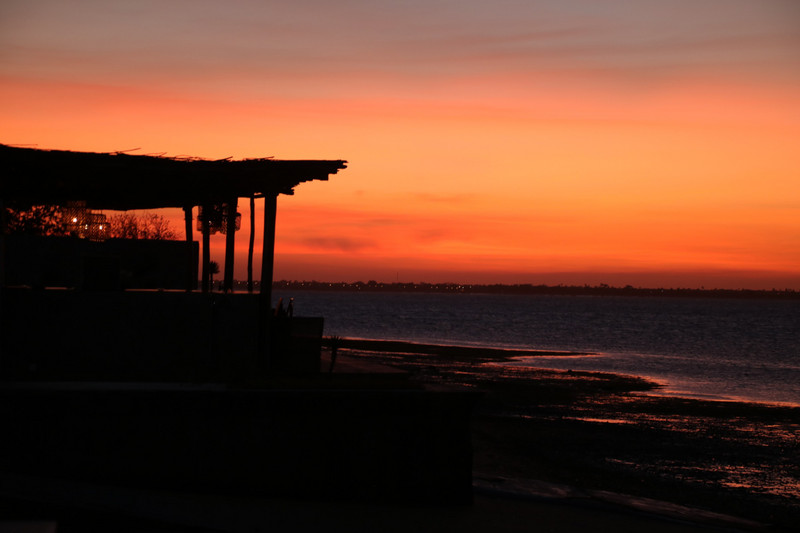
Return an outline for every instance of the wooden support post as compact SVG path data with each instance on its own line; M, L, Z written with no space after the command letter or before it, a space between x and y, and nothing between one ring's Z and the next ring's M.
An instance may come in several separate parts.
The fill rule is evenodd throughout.
M6 285L6 246L7 216L5 202L0 198L0 290L4 289ZM3 304L2 300L3 296L0 292L0 312Z
M5 245L6 238L7 216L5 204L1 198L0 201L0 289L4 288L6 284L5 271L6 254ZM2 304L2 295L0 295L0 307Z
M264 370L269 371L271 366L270 341L271 337L270 330L272 322L272 310L271 305L274 259L274 252L277 205L277 194L268 192L265 196L261 276L259 298L259 337L258 341L260 364Z
M186 283L185 292L191 292L194 288L197 274L193 251L192 206L186 206L183 208L185 217L185 230L186 252Z
M227 206L226 233L225 264L223 289L226 293L233 291L234 266L235 237L236 229L236 219L238 203L238 198L234 198L229 201Z
M253 261L254 249L255 227L255 197L251 195L249 203L250 213L250 229L248 253L247 276L247 287L248 293L253 293Z
M210 224L209 219L211 211L211 206L206 204L203 208L203 213L201 222L202 232L202 242L203 246L202 255L202 292L207 293L210 289Z

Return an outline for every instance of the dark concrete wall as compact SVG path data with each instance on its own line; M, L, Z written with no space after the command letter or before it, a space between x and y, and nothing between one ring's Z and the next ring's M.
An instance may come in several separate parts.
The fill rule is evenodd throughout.
M5 282L7 286L24 285L34 287L66 287L103 290L138 288L187 289L187 243L183 241L111 239L100 242L70 237L44 237L25 235L7 235L5 245ZM199 246L198 242L193 242L190 249L192 280L190 288L195 289L197 285Z
M6 288L0 291L0 315L2 330L0 337L0 373L7 379L190 381L203 382L235 381L251 377L258 366L258 296L246 294L190 293L175 291L110 291L46 290ZM323 318L295 317L274 325L276 370L295 372L319 372Z

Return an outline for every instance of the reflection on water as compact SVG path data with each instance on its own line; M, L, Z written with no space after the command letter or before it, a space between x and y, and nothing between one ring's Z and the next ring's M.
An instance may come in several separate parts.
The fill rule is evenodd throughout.
M541 356L516 358L507 364L511 366L566 370L596 371L644 377L661 385L653 394L722 401L745 401L800 406L800 371L794 367L779 369L765 364L755 365L751 363L702 359L675 355L648 355L629 353L605 353L588 356L554 357Z
M800 488L795 477L787 475L771 475L770 470L763 465L747 466L717 465L711 472L715 470L723 475L722 485L734 488L742 488L773 495L795 498L800 497Z
M770 465L732 465L728 464L688 465L681 463L672 463L664 461L660 466L663 470L671 474L674 478L682 481L706 485L748 490L752 492L771 495L789 499L795 499L800 498L800 486L795 475L775 473Z
M786 498L788 504L800 508L800 467L794 459L800 438L800 423L765 423L756 419L741 417L716 417L680 414L657 414L638 412L621 412L604 418L602 407L596 404L585 408L586 414L562 418L598 424L631 424L674 433L696 443L697 447L680 458L640 455L629 458L624 457L606 458L607 462L627 470L658 472L659 476L706 486L744 489L751 492ZM703 443L726 443L704 450ZM582 408L572 408L579 413Z
M593 414L558 417L562 420L571 420L592 424L615 425L636 425L676 433L675 439L688 438L688 442L695 442L699 447L679 457L641 454L630 457L606 457L604 461L614 468L634 472L647 472L663 479L671 478L677 481L705 486L711 489L718 487L747 490L752 493L770 495L786 499L786 505L800 508L800 466L794 463L791 452L800 441L800 424L762 424L742 419L721 419L714 417L675 415L656 415L644 413L628 413L617 416L601 417L592 409L587 409ZM702 443L709 440L727 441L726 449L740 451L735 453L710 454L702 449ZM776 450L787 450L786 455L776 463Z
M568 420L577 420L585 422L591 422L611 424L630 424L634 422L628 420L619 419L611 418L604 418L582 417L562 417L563 419Z
M520 433L522 454L532 453L531 461L557 462L566 458L579 474L599 471L602 479L630 480L656 492L662 489L716 501L728 512L737 512L736 504L718 502L744 501L778 511L782 516L800 512L800 409L762 404L690 400L684 397L652 396L640 391L647 385L635 379L622 378L612 373L555 372L497 361L478 363L468 357L462 359L410 354L406 356L371 354L385 362L398 364L419 378L434 383L453 383L480 388L489 401L478 409L480 416L508 420L523 419L534 442L525 441L527 433ZM550 360L566 362L600 360L600 357L558 358Z
M548 368L595 370L650 377L665 384L667 394L719 399L800 403L800 300L578 296L348 292L274 291L274 299L295 297L295 312L305 316L325 316L325 334L368 339L388 339L437 344L602 353L603 357L575 359L538 358L531 364Z

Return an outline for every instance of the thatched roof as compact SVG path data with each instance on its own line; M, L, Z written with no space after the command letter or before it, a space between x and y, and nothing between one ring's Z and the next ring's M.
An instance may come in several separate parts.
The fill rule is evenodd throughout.
M116 153L94 153L14 147L0 144L0 200L34 205L62 205L74 201L85 202L87 208L121 210L194 206L226 202L232 198L277 194L292 194L295 186L305 181L324 180L346 167L346 160L277 160L273 159L211 160Z

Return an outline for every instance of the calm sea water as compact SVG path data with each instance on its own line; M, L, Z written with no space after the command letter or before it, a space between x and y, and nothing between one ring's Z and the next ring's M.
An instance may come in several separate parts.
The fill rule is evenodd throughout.
M703 398L800 404L800 301L733 299L582 296L539 296L483 294L442 294L276 291L273 299L294 297L297 315L325 316L325 335L373 339L387 339L451 345L590 352L596 355L586 356L524 358L511 364L544 368L604 371L648 377L665 386L658 393Z

